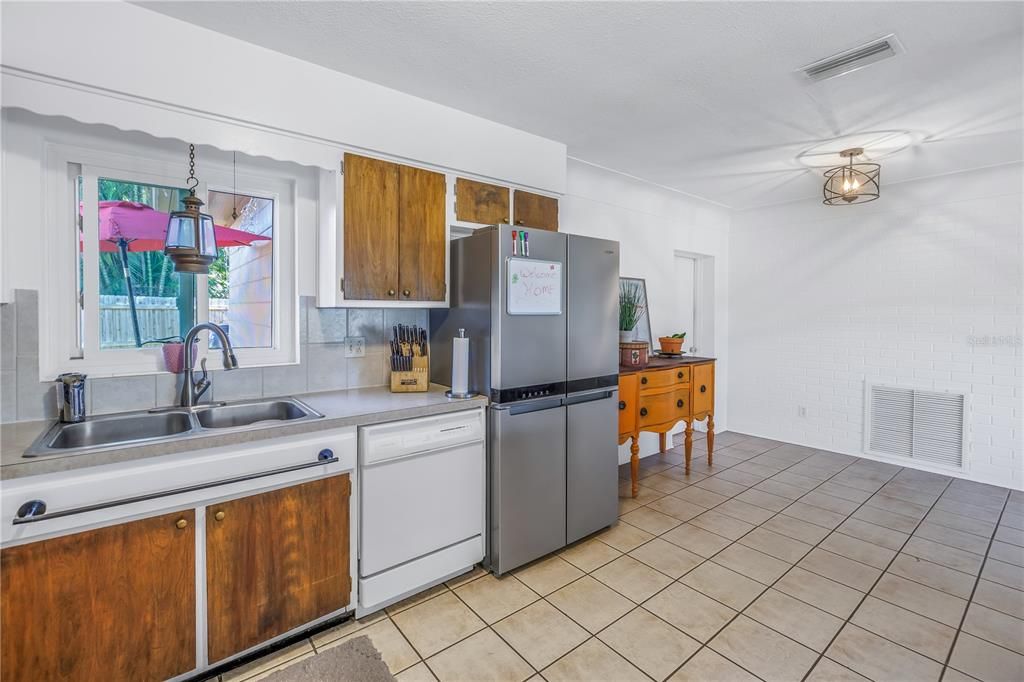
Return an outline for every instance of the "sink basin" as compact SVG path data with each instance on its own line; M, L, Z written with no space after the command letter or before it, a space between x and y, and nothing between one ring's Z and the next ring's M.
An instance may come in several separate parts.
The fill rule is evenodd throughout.
M43 433L23 455L28 458L60 454L76 454L144 442L198 437L216 430L231 429L243 429L249 425L282 423L321 418L321 414L294 398L287 397L203 406L192 411L176 408L163 408L152 411L90 417L84 422L72 424L56 423Z
M164 413L144 414L120 417L98 418L80 423L70 424L59 424L55 427L56 433L47 444L48 448L61 450L90 447L166 437L189 432L193 427L187 412L165 412Z
M291 421L301 419L319 417L320 415L295 399L275 400L233 404L204 408L196 411L195 416L201 427L207 429L217 429L239 427L266 421Z

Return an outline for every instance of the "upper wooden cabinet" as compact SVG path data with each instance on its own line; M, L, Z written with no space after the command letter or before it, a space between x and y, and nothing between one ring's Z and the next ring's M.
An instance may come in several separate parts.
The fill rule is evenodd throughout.
M215 662L345 607L351 600L349 510L350 480L346 473L206 507L207 611L209 662Z
M558 231L558 199L523 191L516 190L513 197L514 209L514 224L531 228Z
M445 209L446 183L444 175L409 166L400 166L399 177L399 251L398 268L400 295L401 300L429 301L442 301L445 297L445 271L447 244L446 240Z
M510 188L499 186L462 178L457 178L455 188L456 197L455 206L456 220L490 225L501 223L508 223L510 219Z
M445 296L445 269L447 251L445 209L446 184L444 174L351 154L345 154L343 207L344 275L343 291L347 300L376 300L443 301Z
M107 682L111 680L165 680L196 668L196 607L194 510L189 510L7 548L0 553L2 636L0 664L5 682L52 680Z

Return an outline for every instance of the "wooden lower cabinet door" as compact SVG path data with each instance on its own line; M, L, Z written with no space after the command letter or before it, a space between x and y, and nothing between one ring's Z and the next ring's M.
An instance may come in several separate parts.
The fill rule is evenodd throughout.
M618 430L620 437L624 434L630 434L636 429L637 409L637 387L638 383L636 374L629 374L619 376L619 425Z
M693 366L692 405L693 414L705 413L714 409L714 364L706 364Z
M208 655L211 664L346 606L350 600L349 476L344 474L207 506L206 510Z
M400 166L399 256L399 300L418 301L443 301L445 297L445 269L447 252L445 199L446 195L446 180L443 174L408 166Z
M0 665L4 682L38 681L96 682L165 680L196 668L196 606L194 510L189 510L7 548L0 553L2 639Z

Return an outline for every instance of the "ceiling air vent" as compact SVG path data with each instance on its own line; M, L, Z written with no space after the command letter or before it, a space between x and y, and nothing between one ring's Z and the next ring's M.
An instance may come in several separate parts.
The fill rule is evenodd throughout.
M966 396L962 393L916 389L899 386L867 383L866 390L865 451L870 454L904 457L932 464L962 469L964 464Z
M854 48L815 62L798 70L804 78L813 82L817 82L846 74L864 67L895 56L904 52L903 48L895 34L890 34L884 37Z

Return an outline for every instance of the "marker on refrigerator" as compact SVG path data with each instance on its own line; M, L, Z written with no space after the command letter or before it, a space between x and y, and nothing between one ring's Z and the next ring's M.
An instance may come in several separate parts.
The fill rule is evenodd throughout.
M524 256L529 257L528 232L522 232L523 238Z
M517 257L519 252L518 245L518 235L516 230L513 230L511 234L512 234L513 246L513 255Z

